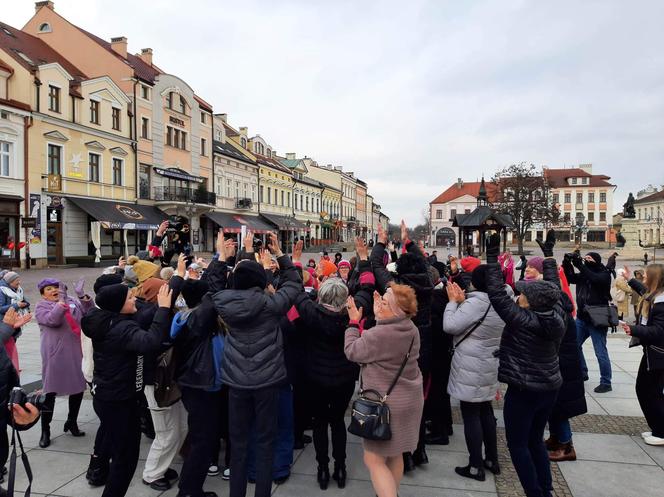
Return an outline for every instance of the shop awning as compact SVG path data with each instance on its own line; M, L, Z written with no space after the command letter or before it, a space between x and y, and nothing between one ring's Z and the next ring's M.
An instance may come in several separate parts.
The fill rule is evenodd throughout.
M240 233L243 225L247 226L247 229L255 233L265 233L274 231L274 227L269 224L257 216L212 211L205 214L207 217L221 227L225 233Z
M167 177L175 179L193 182L200 183L204 182L204 178L197 176L195 176L185 171L178 168L167 168L153 167L153 171L157 174Z
M141 230L156 230L161 222L168 219L168 215L157 208L153 206L141 205L124 202L111 202L88 198L70 197L66 199L75 205L101 223L102 227L106 229Z
M298 220L292 217L285 216L274 214L261 214L263 217L275 226L280 230L285 231L311 231L305 224Z

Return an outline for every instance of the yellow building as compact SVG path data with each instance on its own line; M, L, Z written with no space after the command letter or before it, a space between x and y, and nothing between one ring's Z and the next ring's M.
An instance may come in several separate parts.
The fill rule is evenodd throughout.
M4 24L0 33L0 63L12 70L6 80L6 99L20 103L31 112L24 145L29 157L28 177L29 215L35 225L28 233L31 259L38 265L91 261L102 256L115 257L146 239L146 229L154 229L162 214L151 206L136 206L135 142L131 137L129 97L107 76L91 78L40 39Z

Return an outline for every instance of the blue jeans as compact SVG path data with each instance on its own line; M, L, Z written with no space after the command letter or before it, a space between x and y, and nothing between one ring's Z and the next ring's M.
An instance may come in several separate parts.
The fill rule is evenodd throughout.
M570 424L569 419L549 419L549 429L550 435L554 437L561 443L569 443L572 439L572 432Z
M600 384L611 385L612 372L611 368L611 364L607 348L607 337L608 329L596 327L580 318L576 318L577 336L577 341L579 349L582 371L587 376L588 370L583 351L583 344L589 336L591 339L600 370Z
M558 391L533 391L525 390L509 385L505 396L504 413L505 428L507 443L511 458L521 484L527 497L552 497L552 478L550 468L549 456L543 440L543 433L557 397Z

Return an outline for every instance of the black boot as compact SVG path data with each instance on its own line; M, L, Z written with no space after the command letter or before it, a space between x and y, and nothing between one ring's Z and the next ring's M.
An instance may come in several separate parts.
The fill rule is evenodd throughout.
M70 432L72 436L76 437L80 437L85 436L85 432L80 431L76 421L72 421L68 420L65 424L63 430L65 433Z
M338 488L343 489L346 483L347 475L346 467L344 463L339 463L335 462L334 468L334 472L332 478L332 479L336 481L338 485Z
M317 480L319 484L321 490L327 490L330 479L329 469L327 465L324 466L319 464L317 474Z
M90 486L96 487L105 485L108 477L109 467L108 461L102 461L102 458L98 456L92 455L90 459L89 467L86 473L86 479Z
M49 447L51 443L50 434L50 427L46 427L42 426L42 430L41 437L39 443L39 447L44 448L45 448Z
M412 456L413 461L416 466L425 465L429 463L428 457L424 445L420 448L416 449Z
M461 476L479 481L485 481L485 472L483 468L474 468L469 465L464 467L456 467L455 470L456 473Z
M413 459L413 457L410 452L405 452L407 453L403 453L404 473L412 472L415 468L415 463Z

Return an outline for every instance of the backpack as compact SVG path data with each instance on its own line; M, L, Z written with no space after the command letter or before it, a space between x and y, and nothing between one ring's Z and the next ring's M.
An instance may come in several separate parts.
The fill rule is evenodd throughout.
M175 379L177 362L175 350L172 346L158 356L154 382L154 395L157 405L161 408L170 407L181 399L181 391Z

